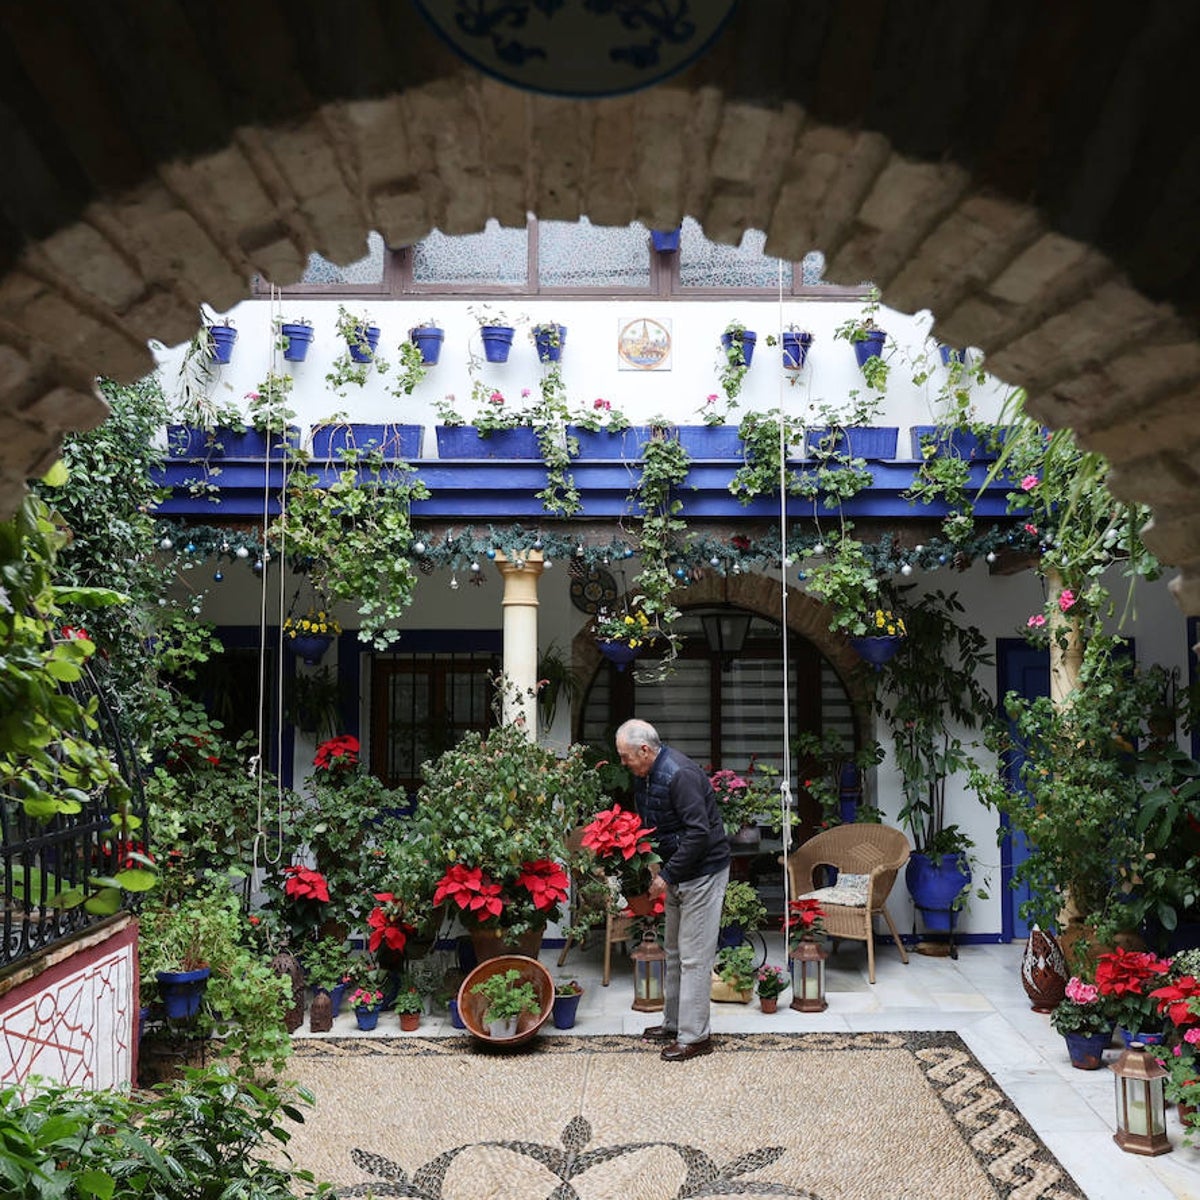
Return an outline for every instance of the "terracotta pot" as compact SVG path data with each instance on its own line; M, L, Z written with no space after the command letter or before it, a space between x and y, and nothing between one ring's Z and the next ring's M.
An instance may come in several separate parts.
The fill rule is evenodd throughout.
M762 1012L768 1014L777 1012L778 1001L778 997L760 997L760 1008Z
M550 972L540 963L529 957L510 955L500 955L479 964L462 982L457 997L459 1015L469 1032L476 1037L505 1048L520 1045L534 1037L543 1024L551 1018L555 996L555 984ZM482 995L473 993L472 989L493 974L505 972L510 969L517 969L522 978L532 981L541 1005L540 1012L522 1014L518 1019L516 1031L512 1035L500 1037L491 1032L486 1021L487 1002Z
M421 1013L401 1013L399 1016L401 1030L410 1032L415 1031L419 1028Z
M648 892L626 898L628 908L633 916L647 916L652 914L654 903Z
M481 928L471 930L470 937L478 964L503 955L518 955L536 959L539 955L545 927L530 930L515 938L507 937L504 930Z

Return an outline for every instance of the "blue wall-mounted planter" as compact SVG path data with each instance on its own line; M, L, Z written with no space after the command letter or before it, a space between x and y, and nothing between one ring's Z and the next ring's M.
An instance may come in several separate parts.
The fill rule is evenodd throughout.
M411 329L409 333L411 342L420 349L423 365L436 365L439 360L444 337L444 330L431 326L424 326Z
M832 434L834 438L833 449L856 458L884 460L896 458L899 428L895 427L852 426L837 430L827 428L806 430L806 446L809 454L822 449L821 443Z
M372 325L367 327L357 326L352 337L347 338L347 344L350 357L354 362L362 364L373 362L380 338L380 331L379 327Z
M640 459L642 446L650 437L650 429L644 426L632 426L624 430L613 432L606 431L592 432L569 424L565 429L568 438L574 437L578 440L579 448L578 458L586 460L620 460L631 461Z
M507 430L500 430L484 435L474 426L453 426L437 425L436 434L439 459L542 459L536 433L531 427L523 426Z
M280 331L285 341L283 356L286 361L295 362L303 362L312 343L314 330L310 325L286 323L281 325Z
M312 435L312 453L314 459L337 461L340 451L347 449L359 451L380 450L385 458L391 460L413 461L420 457L424 426L405 424L377 424L341 423L313 427Z

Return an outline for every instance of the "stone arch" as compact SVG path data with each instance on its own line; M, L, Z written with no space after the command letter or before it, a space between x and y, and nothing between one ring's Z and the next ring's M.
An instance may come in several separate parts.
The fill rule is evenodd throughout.
M831 610L817 599L789 584L787 598L787 624L789 629L812 642L833 667L851 699L858 741L864 745L873 739L872 690L870 672L844 636L830 630ZM671 597L682 611L728 603L778 623L783 622L783 608L778 581L766 575L749 572L719 578L715 572L707 574ZM590 626L585 625L575 636L572 643L572 665L578 678L591 682L604 660L590 633ZM579 741L581 711L576 711L573 737ZM633 598L627 592L621 603Z
M98 424L105 411L91 384L97 372L128 381L149 369L146 339L180 342L193 333L200 301L223 310L246 295L250 275L293 281L311 250L341 262L357 257L371 228L402 245L437 227L452 234L525 217L667 224L690 212L715 239L733 240L751 225L768 231L767 252L791 258L821 248L830 279L878 281L889 306L933 309L944 341L983 347L996 374L1029 390L1031 412L1110 456L1115 491L1155 508L1150 547L1184 571L1175 591L1186 611L1200 611L1200 518L1195 514L1200 388L1194 170L1200 136L1191 121L1186 54L1200 26L1200 12L1167 5L1100 22L1085 2L920 12L886 0L866 11L824 2L798 7L776 0L743 5L712 54L674 81L614 100L574 101L526 95L461 68L408 6L356 0L288 30L268 0L225 6L220 30L209 29L191 4L135 4L100 30L66 6L16 6L0 19L17 106L10 109L7 202L0 214L0 513L15 507L26 479L50 465L64 431Z

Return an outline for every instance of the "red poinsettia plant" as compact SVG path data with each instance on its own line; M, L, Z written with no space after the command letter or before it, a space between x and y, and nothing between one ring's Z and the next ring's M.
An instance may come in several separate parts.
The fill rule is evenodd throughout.
M319 745L314 756L313 763L315 769L335 775L353 768L359 764L360 742L354 735L343 734L327 740Z
M283 868L282 895L280 909L282 918L290 930L292 940L298 943L313 935L327 915L327 906L331 899L326 878L322 872L297 862Z
M513 881L507 885L492 879L482 867L455 864L448 868L436 885L433 900L434 905L449 904L466 923L484 925L494 921L506 926L514 923L510 918L522 909L527 920L532 910L538 921L557 919L560 906L568 897L569 878L563 866L551 859L543 858L521 864Z
M788 913L783 917L781 929L788 936L790 949L795 949L800 942L817 940L825 934L824 916L826 915L818 900L803 898L789 901Z
M604 877L611 894L611 905L616 911L628 914L628 899L646 894L661 859L654 850L650 839L653 829L643 825L639 816L615 804L610 808L598 813L584 826L580 841L582 850L591 854L591 860L585 864L587 869ZM656 914L663 912L663 899L658 897L651 911Z
M1095 972L1095 982L1107 1013L1118 1025L1131 1032L1155 1032L1161 1029L1163 1020L1152 992L1170 970L1170 962L1145 951L1130 951L1119 947L1098 957Z
M407 910L404 901L391 892L373 893L376 905L368 915L367 922L370 932L368 939L368 950L375 955L381 947L398 954L404 952L409 938L416 932L415 926L406 920Z

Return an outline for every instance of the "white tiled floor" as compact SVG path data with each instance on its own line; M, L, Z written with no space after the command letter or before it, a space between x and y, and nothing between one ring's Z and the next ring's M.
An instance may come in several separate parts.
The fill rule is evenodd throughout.
M828 1010L820 1014L802 1014L788 1008L789 992L776 1015L763 1015L756 1005L713 1004L713 1032L951 1029L959 1033L1091 1200L1200 1200L1200 1150L1182 1147L1177 1116L1170 1112L1168 1130L1174 1147L1172 1153L1149 1159L1121 1152L1113 1142L1113 1079L1109 1070L1082 1071L1071 1068L1062 1038L1052 1030L1047 1016L1032 1012L1019 979L1022 944L961 947L958 961L912 954L906 967L890 943L879 943L876 955L877 984L868 984L864 946L843 942L827 968ZM563 969L556 966L558 949L545 948L540 959L556 977L579 979L585 990L575 1028L567 1034L638 1033L657 1018L631 1010L632 984L628 960L618 954L610 987L601 987L601 947L594 943L583 950L573 949ZM396 1016L385 1014L375 1034L359 1034L352 1014L341 1015L329 1036L439 1036L458 1033L445 1016L426 1016L417 1035L400 1034ZM769 962L784 963L781 937L768 936Z

